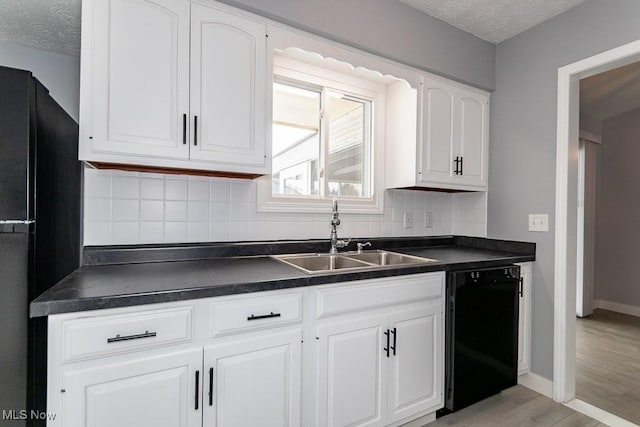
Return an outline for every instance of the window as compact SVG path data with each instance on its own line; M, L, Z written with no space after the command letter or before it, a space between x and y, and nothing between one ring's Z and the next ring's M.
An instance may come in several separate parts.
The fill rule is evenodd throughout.
M311 35L269 24L267 43L272 98L268 110L272 115L267 119L270 126L272 174L257 180L257 209L261 212L330 212L333 197L340 198L340 211L347 213L382 214L385 184L384 157L403 158L406 153L391 149L398 140L416 141L418 93L422 78L420 73L413 69L373 55Z
M273 85L272 194L277 196L340 197L370 198L372 193L371 178L371 127L372 101L326 87L313 87L304 83L276 78Z
M381 154L384 137L384 85L279 55L274 55L272 98L272 172L269 185L262 183L259 193L259 210L316 211L326 211L328 203L335 197L339 198L344 211L381 212L381 201L382 181L376 178L376 173L382 174Z

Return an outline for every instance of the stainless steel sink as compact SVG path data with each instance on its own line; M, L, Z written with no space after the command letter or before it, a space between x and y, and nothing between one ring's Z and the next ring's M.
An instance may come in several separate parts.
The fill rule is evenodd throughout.
M347 253L343 255L360 261L362 261L380 266L394 266L418 264L422 264L436 261L431 259L397 253L393 252L377 250L378 251L365 251L359 254L351 254Z
M272 256L273 258L296 268L308 274L367 269L374 269L392 266L404 266L431 263L437 260L401 254L388 251L375 250L373 251L365 251L360 253L348 252L336 255L330 254L298 254L276 255Z
M307 273L331 272L337 270L345 270L367 268L371 266L371 264L339 255L319 254L294 254L292 255L279 255L273 256L273 258L297 268Z

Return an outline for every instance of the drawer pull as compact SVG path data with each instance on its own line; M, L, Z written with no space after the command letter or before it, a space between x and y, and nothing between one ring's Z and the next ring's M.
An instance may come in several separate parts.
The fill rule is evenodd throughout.
M107 343L112 343L116 342L133 340L138 339L148 338L157 336L157 332L153 332L145 331L145 333L132 335L122 336L119 335L119 334L114 337L110 338L107 339Z
M209 406L213 406L213 391L214 373L214 369L212 366L209 371L209 395L208 393L209 401Z
M247 321L257 320L262 319L279 317L282 315L279 313L270 312L272 313L264 315L259 315L257 316L252 314L251 316L247 317Z
M390 332L388 328L384 333L384 334L386 337L386 347L383 348L383 349L386 353L386 357L389 358L390 356Z
M396 350L397 338L396 329L395 327L391 330L390 331L392 335L393 333L393 346L390 347L393 352L393 355L396 356Z
M199 387L200 371L196 369L195 376L195 410L199 410L199 403L200 397L199 398L200 385Z

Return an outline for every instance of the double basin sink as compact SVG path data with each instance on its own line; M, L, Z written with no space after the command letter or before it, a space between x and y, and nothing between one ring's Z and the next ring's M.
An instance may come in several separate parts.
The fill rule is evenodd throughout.
M374 251L351 252L347 252L336 254L296 254L274 255L273 258L279 261L294 267L308 274L312 274L367 269L374 269L395 266L405 266L426 264L438 261L432 259L396 253L391 251L373 250Z

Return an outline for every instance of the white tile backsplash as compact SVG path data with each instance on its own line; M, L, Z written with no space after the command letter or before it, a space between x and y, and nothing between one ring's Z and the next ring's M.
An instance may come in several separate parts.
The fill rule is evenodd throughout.
M163 243L289 239L328 238L330 231L330 214L270 213L256 212L256 186L255 181L97 170L88 167L85 171L85 195L84 245L99 245L145 243ZM399 236L422 236L456 234L486 236L486 193L445 193L402 190L386 190L383 215L341 214L342 223L339 227L339 236L357 238ZM413 227L405 230L403 222L405 212L413 213ZM424 212L432 212L433 228L425 228Z
M163 221L164 215L164 202L161 200L140 200L140 221Z
M112 221L139 221L139 207L140 201L137 199L113 199L112 204Z
M186 177L182 179L173 177L171 179L167 178L165 181L165 191L164 200L187 200L188 192L188 185Z
M164 200L164 179L159 179L141 178L140 183L140 193L141 199L150 200Z
M165 211L164 213L164 217L166 221L187 221L187 201L166 201L164 207Z
M190 179L188 183L188 201L198 201L209 202L210 198L210 185L209 181L197 180Z
M138 200L140 196L140 180L138 176L134 176L130 177L126 176L116 176L114 175L112 179L112 195L114 198L127 199L133 199Z

